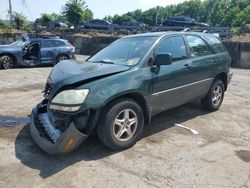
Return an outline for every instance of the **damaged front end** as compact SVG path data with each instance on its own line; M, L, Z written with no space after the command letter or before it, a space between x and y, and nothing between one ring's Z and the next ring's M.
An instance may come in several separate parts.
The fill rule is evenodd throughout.
M94 128L98 118L98 111L93 112L89 111L72 113L64 114L55 110L48 109L48 102L49 101L45 100L38 104L32 111L31 119L30 130L32 137L37 144L46 152L50 154L56 154L67 153L77 148L88 136Z

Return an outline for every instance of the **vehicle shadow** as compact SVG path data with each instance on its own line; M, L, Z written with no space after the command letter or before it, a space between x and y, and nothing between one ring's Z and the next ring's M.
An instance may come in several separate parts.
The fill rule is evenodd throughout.
M86 141L82 143L78 149L70 154L54 156L49 155L44 152L35 144L30 135L27 124L19 133L16 138L15 143L15 152L16 156L24 165L30 168L40 170L40 176L45 179L76 163L80 161L87 161L98 160L104 158L113 154L118 153L108 149L100 143L96 135L90 136ZM198 103L192 103L170 110L169 110L154 117L150 125L146 126L142 139L143 139L167 129L173 127L175 123L182 123L198 116L204 115L208 113L202 109Z

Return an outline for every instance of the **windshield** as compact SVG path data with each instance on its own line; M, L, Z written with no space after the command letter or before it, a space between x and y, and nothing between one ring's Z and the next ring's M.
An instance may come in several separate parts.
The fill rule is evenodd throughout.
M157 37L134 37L132 38L126 38L118 40L100 51L88 60L88 61L93 62L97 62L119 64L130 66L133 66L137 64L145 55L157 39Z
M17 41L9 45L13 46L22 47L23 47L26 42L25 42L21 40L17 40Z

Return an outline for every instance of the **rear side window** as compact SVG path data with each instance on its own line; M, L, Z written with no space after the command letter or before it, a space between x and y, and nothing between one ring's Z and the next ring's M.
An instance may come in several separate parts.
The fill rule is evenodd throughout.
M42 48L48 48L53 47L53 42L50 40L42 40Z
M169 37L164 39L159 45L156 49L156 53L159 54L163 54L170 53L172 56L173 61L179 61L177 60L187 59L187 53L185 44L182 36L175 36L173 37Z
M208 46L201 38L196 36L190 36L192 35L188 36L187 35L187 40L191 53L191 57L196 57L205 56L211 54L212 54L212 52L208 47Z
M42 42L42 46L43 48L58 47L66 46L66 45L63 41L57 40L43 40Z
M58 40L57 40L54 41L54 46L57 47L62 47L67 45L62 41Z
M215 36L212 36L208 35L204 37L211 43L211 44L213 48L216 52L217 53L221 53L226 51L226 49L222 42Z

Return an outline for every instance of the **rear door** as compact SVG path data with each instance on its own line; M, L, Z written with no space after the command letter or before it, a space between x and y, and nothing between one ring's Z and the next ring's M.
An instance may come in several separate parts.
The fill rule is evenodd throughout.
M213 74L214 68L218 66L218 59L216 55L212 50L205 40L203 40L200 36L196 35L186 35L186 40L188 47L189 52L192 63L191 69L190 70L190 74L192 74L191 81L192 85L190 85L190 88L193 92L193 96L189 96L193 98L198 98L204 96L208 91L213 80Z
M55 52L57 51L54 47L54 40L50 40L46 39L47 40L42 40L41 53L41 57L42 63L48 64L46 63L52 63L54 58L55 58Z
M153 91L152 98L153 110L153 114L156 114L167 109L177 106L184 103L188 101L188 95L193 91L188 91L186 86L190 83L192 79L192 75L190 74L190 70L191 62L188 58L188 55L186 47L183 37L184 36L178 35L174 36L169 36L163 39L160 43L155 50L155 54L163 54L168 53L172 54L173 62L171 65L165 65L161 66L157 72L153 76Z

